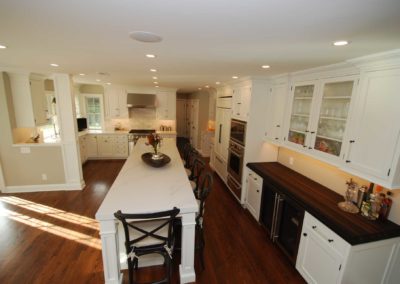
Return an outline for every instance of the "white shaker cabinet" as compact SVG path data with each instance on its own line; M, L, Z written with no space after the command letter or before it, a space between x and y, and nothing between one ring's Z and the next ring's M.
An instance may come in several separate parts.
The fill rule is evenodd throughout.
M157 95L157 107L156 111L157 119L162 120L175 120L176 118L176 96L175 92L158 92Z
M355 245L351 245L339 236L324 224L307 212L305 214L296 264L296 268L308 283L318 283L322 284L339 283L363 283L367 284L384 283L388 283L392 284L397 283L400 276L397 265L399 256L400 246L400 238L395 238Z
M98 156L99 157L112 157L114 154L114 136L110 135L97 135Z
M283 83L281 84L274 84L270 89L268 94L266 112L266 119L265 140L271 143L278 144L282 143L283 133L283 124L284 120L285 106L287 101L288 91L288 83Z
M81 162L82 164L86 162L87 158L87 144L86 146L87 135L84 135L79 137L80 154Z
M216 171L222 179L226 182L227 176L227 168L228 152L230 133L231 112L232 98L217 98L216 116L215 127L214 150L215 154L214 161L214 167Z
M234 88L233 93L232 114L232 118L237 119L243 121L247 121L249 114L250 107L251 93L251 85L247 84L243 84L245 85L239 85L235 87Z
M89 134L87 135L86 136L86 152L87 158L94 158L98 156L98 148L97 139L97 135Z
M125 89L121 87L115 86L106 86L105 89L105 94L107 106L106 111L106 116L110 118L128 118L129 116L129 111L127 105L127 93Z
M263 179L253 171L249 169L248 171L249 171L246 181L247 185L247 190L246 207L253 216L257 221L259 220L261 201Z
M360 84L360 95L354 111L355 116L351 132L349 138L350 146L346 154L344 170L348 171L388 188L400 188L400 167L399 163L400 149L400 69L391 69L393 70L371 71L362 73Z

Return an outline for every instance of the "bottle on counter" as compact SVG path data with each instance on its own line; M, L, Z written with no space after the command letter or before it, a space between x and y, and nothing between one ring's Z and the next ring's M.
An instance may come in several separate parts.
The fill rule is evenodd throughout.
M385 194L382 194L383 199L382 200L381 207L379 213L379 219L382 221L386 221L390 212L393 200L390 198L392 194L389 190L386 194L388 195L385 198Z

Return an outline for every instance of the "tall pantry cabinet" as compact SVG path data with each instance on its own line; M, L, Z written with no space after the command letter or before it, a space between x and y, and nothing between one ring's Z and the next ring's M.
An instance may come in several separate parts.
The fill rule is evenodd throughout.
M227 178L227 170L228 152L230 133L231 110L232 102L232 97L217 98L216 109L215 131L214 152L215 152L213 158L214 168L218 175L226 182Z

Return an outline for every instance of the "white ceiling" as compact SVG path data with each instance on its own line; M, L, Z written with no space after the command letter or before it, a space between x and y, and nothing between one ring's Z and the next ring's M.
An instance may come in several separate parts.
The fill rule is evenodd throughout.
M184 90L193 90L206 85L215 86L216 81L224 82L232 80L232 75L245 76L272 75L335 63L351 58L399 48L400 44L400 0L394 0L235 0L91 0L0 0L0 43L9 47L0 51L0 67L22 69L40 73L67 72L72 74L87 73L85 80L95 82L96 77L114 84L153 86L151 68L157 68L160 87L172 87ZM154 32L164 39L159 43L140 43L129 38L129 32L138 30ZM340 39L350 40L351 44L344 47L333 47L332 42ZM153 53L157 55L156 59L145 58L146 53ZM260 68L264 63L272 66L268 71ZM98 76L96 72L108 72L110 76ZM59 68L50 67L49 63L59 63Z

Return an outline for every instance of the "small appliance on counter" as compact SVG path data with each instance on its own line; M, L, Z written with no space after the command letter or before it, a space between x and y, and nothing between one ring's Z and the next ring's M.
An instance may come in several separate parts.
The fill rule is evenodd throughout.
M82 131L87 129L87 119L85 118L77 118L77 125L78 131Z

